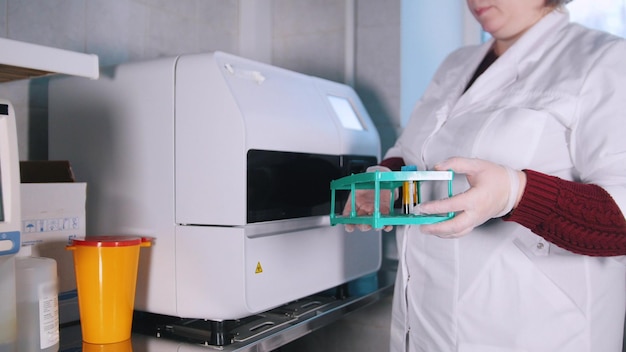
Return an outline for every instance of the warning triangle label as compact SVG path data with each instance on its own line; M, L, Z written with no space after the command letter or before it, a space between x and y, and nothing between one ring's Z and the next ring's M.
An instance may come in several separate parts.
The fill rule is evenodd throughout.
M260 262L258 262L256 267L255 274L258 274L263 272L263 269Z

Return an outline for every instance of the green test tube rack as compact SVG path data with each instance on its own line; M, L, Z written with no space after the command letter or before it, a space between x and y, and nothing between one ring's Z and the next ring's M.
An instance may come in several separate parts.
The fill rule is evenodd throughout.
M447 181L448 187L448 198L453 196L452 182L455 175L453 171L376 171L356 174L331 181L331 206L330 221L331 225L342 224L366 224L378 229L388 225L432 224L454 218L454 213L438 214L405 214L394 210L394 192L407 182L416 182L417 204L422 199L420 187L421 182ZM356 209L356 190L374 190L374 212L370 215L358 215ZM346 216L336 213L336 191L350 191L351 213ZM390 190L389 214L383 214L380 210L380 190Z

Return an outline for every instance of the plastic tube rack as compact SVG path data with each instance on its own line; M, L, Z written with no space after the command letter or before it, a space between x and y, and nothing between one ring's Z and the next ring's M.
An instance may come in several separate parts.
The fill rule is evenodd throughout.
M331 181L331 208L330 219L331 225L342 224L367 224L376 229L389 225L429 224L444 221L453 218L455 213L437 214L427 214L411 213L405 214L394 210L394 197L396 190L407 182L415 182L417 198L414 203L418 204L422 200L420 183L428 181L448 181L448 198L453 195L452 183L454 176L454 171L397 171L387 172L375 171L348 176ZM356 190L374 190L374 210L372 214L358 214L356 208ZM351 211L347 216L337 214L336 209L337 191L350 191L350 199ZM389 190L389 211L381 211L381 192L385 190Z

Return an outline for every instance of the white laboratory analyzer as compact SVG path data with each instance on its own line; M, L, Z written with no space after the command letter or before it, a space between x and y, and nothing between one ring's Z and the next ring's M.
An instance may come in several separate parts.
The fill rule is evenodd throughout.
M20 230L21 226L20 211L20 178L18 148L15 115L13 107L8 101L0 99L0 352L14 351L17 343L17 320L15 255L19 252L21 243Z
M379 270L382 257L380 231L346 233L343 226L330 226L330 180L362 171L379 161L380 153L379 134L357 94L349 86L219 52L126 63L101 70L99 80L62 77L52 79L49 86L49 159L70 161L77 179L87 183L87 235L145 235L153 238L153 248L140 258L135 310L166 315L220 321L246 317L337 286Z

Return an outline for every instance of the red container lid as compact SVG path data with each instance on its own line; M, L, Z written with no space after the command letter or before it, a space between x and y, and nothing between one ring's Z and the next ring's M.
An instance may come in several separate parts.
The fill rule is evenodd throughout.
M140 245L141 243L149 241L149 239L144 237L137 236L115 235L100 235L98 236L88 236L84 238L80 239L72 239L72 245L79 246L106 247L118 247L133 246Z

